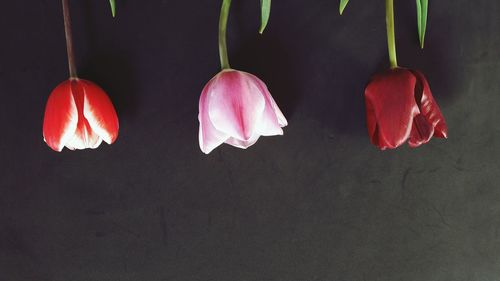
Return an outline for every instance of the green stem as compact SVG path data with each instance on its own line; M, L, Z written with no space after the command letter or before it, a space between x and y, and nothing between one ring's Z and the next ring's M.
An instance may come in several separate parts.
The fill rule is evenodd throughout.
M223 2L220 14L219 25L219 38L218 42L219 46L219 51L221 66L222 70L230 68L227 50L226 35L227 24L230 6L231 4L231 0L223 0Z
M64 23L66 41L68 61L69 70L69 74L70 78L77 78L76 66L75 65L75 60L73 44L72 35L71 20L69 8L69 1L67 0L62 0Z
M386 0L386 19L387 37L388 47L390 66L392 68L398 68L397 61L395 37L394 10L394 0Z

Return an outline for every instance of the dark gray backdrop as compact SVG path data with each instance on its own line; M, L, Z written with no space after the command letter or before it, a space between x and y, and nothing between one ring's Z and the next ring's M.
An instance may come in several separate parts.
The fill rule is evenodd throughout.
M112 20L107 1L71 1L78 66L81 77L95 81L108 91L119 113L121 129L118 141L112 146L102 145L98 150L55 153L44 144L41 131L45 103L51 90L68 76L60 1L3 1L0 5L0 173L0 280L13 281L211 281L345 281L498 280L500 273L500 237L499 140L500 2L484 0L430 1L429 24L425 50L418 49L414 1L396 1L398 56L401 65L420 69L426 74L449 127L449 140L434 140L420 148L380 152L370 144L365 128L363 90L371 74L387 67L387 58L383 1L352 0L341 18L338 14L338 0L274 0L268 29L263 36L258 35L259 0L235 0L231 12L228 41L232 66L256 74L265 81L290 122L283 137L266 137L246 151L224 145L206 157L198 148L198 98L204 84L218 72L217 33L219 0L176 1L170 0L144 1L118 0L118 17Z

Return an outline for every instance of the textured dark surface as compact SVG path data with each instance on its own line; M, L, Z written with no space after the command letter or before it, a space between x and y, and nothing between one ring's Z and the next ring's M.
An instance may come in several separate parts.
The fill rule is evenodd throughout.
M121 128L118 142L111 146L103 145L96 151L54 153L43 142L41 130L45 102L52 89L68 76L60 1L3 1L0 5L0 130L0 280L17 281L210 281L345 281L500 280L500 125L500 81L500 1L431 1L425 50L418 49L414 1L396 1L398 55L400 65L421 69L426 75L449 126L449 140L435 139L421 148L380 152L369 143L364 120L363 89L371 74L387 65L383 1L352 1L341 18L337 13L338 1L275 0L267 32L258 36L259 0L234 1L229 24L230 61L235 68L254 73L265 81L290 122L283 137L262 138L256 145L245 151L223 145L207 157L198 148L198 100L202 87L219 70L216 35L220 1L118 1L118 17L112 20L107 1L71 1L78 66L81 76L100 84L110 95L120 116Z

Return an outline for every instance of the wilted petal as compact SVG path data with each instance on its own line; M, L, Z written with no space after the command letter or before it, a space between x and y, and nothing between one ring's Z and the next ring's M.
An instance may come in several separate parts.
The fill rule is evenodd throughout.
M208 98L212 83L214 82L217 77L215 77L205 86L200 97L199 104L199 112L198 119L200 124L199 129L199 142L200 148L203 152L207 154L227 140L229 136L217 130L213 125L210 119L208 112L208 104L209 106Z
M78 119L78 114L76 105L72 94L71 93L71 83L69 80L61 83L53 90L47 102L44 116L43 129L43 134L45 142L54 150L60 152L68 141L73 137L77 127Z
M117 138L119 129L119 123L117 115L113 105L106 93L97 85L89 81L80 79L78 84L82 87L84 95L83 114L86 119L87 119L91 129L108 144L112 144Z
M410 147L416 147L426 143L431 139L434 133L434 128L422 114L417 114L414 118L410 135L408 142Z
M259 88L247 74L243 72L232 70L224 70L215 77L208 92L208 113L213 126L218 130L234 138L244 141L248 141L253 135L264 111L265 105L265 99L260 93Z
M367 114L367 123L371 141L381 149L398 147L408 139L412 128L413 118L418 112L414 97L414 92L416 80L415 76L409 71L405 69L396 68L374 76L368 85L365 91L365 102Z
M416 70L411 70L416 77L420 88L421 94L415 97L418 106L421 112L434 129L433 135L437 137L446 138L448 129L444 118L442 114L438 105L434 99L427 80L421 72Z

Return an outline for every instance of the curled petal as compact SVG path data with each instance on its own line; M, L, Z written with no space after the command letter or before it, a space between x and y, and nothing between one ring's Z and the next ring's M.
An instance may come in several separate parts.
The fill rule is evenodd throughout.
M415 96L417 104L422 114L425 118L431 125L434 129L433 135L442 138L446 138L448 129L444 118L442 114L438 105L434 99L428 83L426 78L421 72L416 70L412 70L412 72L416 77L420 88L421 94Z
M434 128L422 114L417 114L414 118L410 135L408 143L411 147L417 147L427 142L431 139L434 134Z
M78 118L77 108L71 92L71 84L69 80L61 83L53 90L47 102L44 116L43 129L43 134L45 142L54 150L60 152L68 141L72 139L77 128Z

